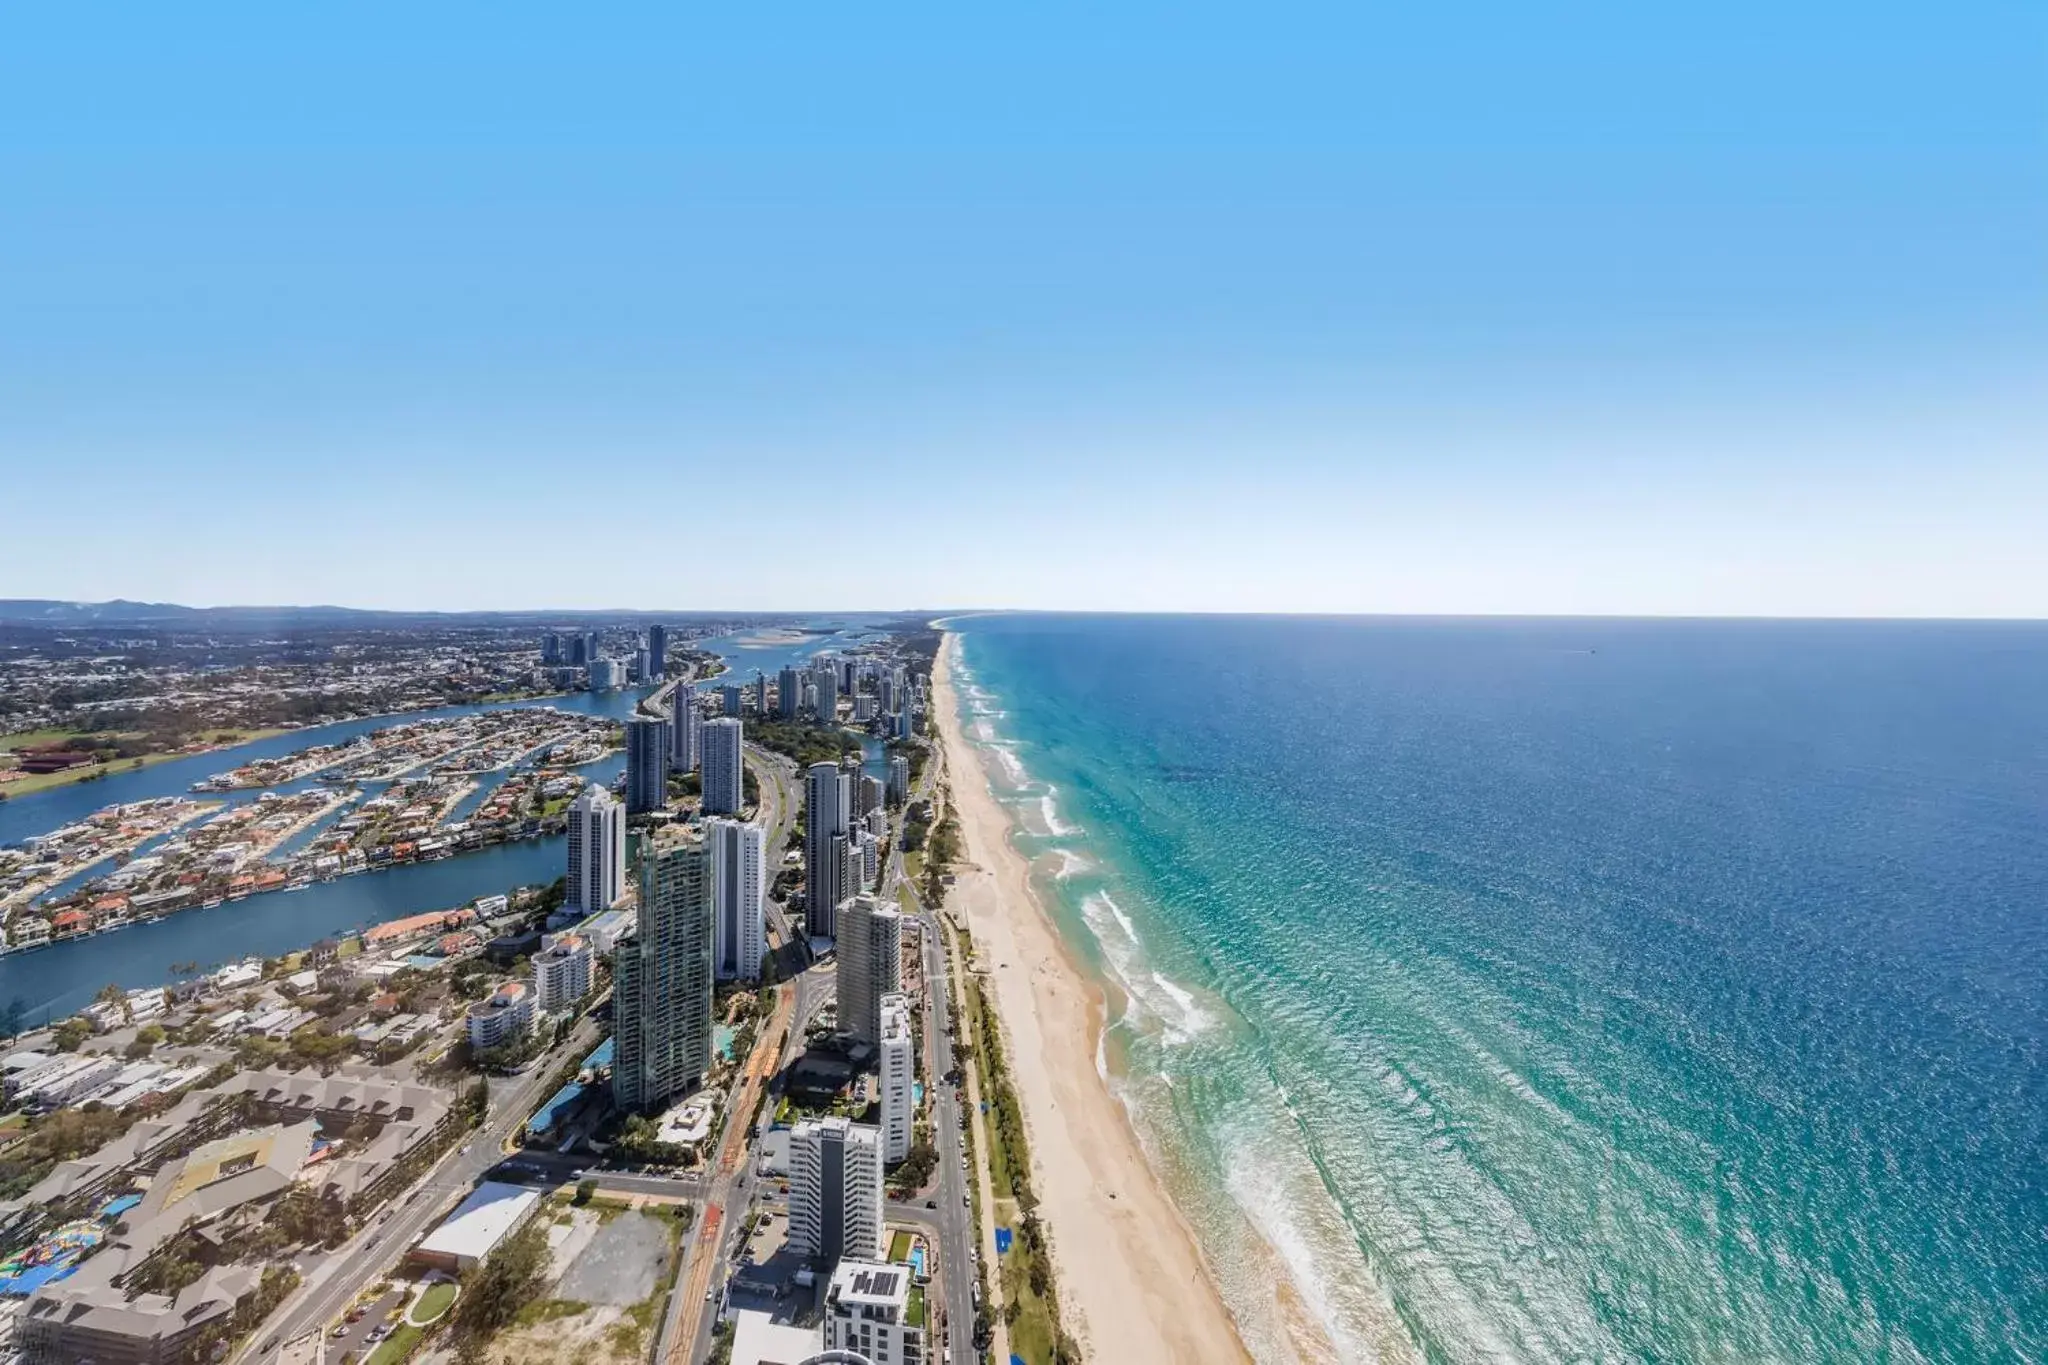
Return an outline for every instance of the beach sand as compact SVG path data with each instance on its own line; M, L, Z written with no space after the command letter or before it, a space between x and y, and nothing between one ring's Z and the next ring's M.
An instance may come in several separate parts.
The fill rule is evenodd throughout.
M1041 1214L1050 1229L1064 1319L1090 1359L1112 1365L1142 1365L1146 1362L1230 1362L1250 1359L1197 1251L1192 1235L1151 1170L1124 1111L1095 1068L1104 1004L1101 990L1084 977L1065 951L1030 888L1026 860L1009 844L1010 820L991 793L986 773L965 738L946 662L958 639L941 651L934 671L936 714L965 853L946 907L968 924L993 987L1029 1138Z

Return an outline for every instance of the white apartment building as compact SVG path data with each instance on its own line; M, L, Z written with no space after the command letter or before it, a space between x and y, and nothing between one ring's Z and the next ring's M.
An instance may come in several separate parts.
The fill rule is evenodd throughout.
M729 819L709 820L706 832L713 859L714 937L714 972L718 980L754 980L760 977L764 949L764 922L765 832L760 826Z
M800 1122L791 1130L788 1246L799 1255L828 1262L848 1258L875 1259L881 1255L883 1228L883 1167L880 1130L838 1116Z
M568 829L567 908L590 915L607 909L622 896L625 871L625 811L601 784L589 783L570 806Z
M912 1142L915 1118L915 1075L911 1004L908 996L900 993L885 994L880 1001L881 1028L879 1041L882 1132L884 1165L893 1166L907 1158Z
M468 1040L473 1051L484 1051L524 1037L531 1030L535 1016L533 993L523 981L507 981L500 984L487 999L470 1005L466 1013Z
M550 1013L567 1009L590 992L592 984L594 955L592 945L580 934L571 932L544 936L542 950L532 960L536 1006L540 1011Z
M825 1350L851 1352L875 1365L926 1365L926 1310L922 1289L913 1284L910 1266L867 1259L842 1259L832 1274L822 1324Z

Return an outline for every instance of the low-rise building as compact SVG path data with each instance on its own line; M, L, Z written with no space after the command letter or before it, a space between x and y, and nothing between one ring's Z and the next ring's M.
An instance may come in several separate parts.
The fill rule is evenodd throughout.
M825 1349L854 1351L874 1365L925 1365L925 1319L924 1291L912 1282L909 1266L850 1259L838 1263L828 1289L822 1325Z
M554 1012L566 1009L585 996L591 990L593 953L590 943L576 932L545 936L542 950L532 960L537 1008L544 1012Z
M523 1186L487 1181L477 1186L464 1201L413 1250L410 1258L415 1264L458 1274L475 1266L521 1225L539 1204L540 1192Z
M468 1038L473 1051L485 1051L524 1037L531 1030L535 1017L533 993L524 982L507 981L499 984L488 998L470 1005L465 1013Z

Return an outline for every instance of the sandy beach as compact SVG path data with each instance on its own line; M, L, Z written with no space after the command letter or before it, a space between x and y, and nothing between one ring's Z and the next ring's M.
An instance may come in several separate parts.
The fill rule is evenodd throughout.
M1119 1365L1153 1362L1230 1362L1250 1359L1186 1227L1147 1162L1125 1112L1095 1069L1104 1005L1101 991L1071 962L1030 888L1026 860L1009 845L1010 820L990 791L986 773L966 740L947 668L957 637L940 651L934 673L936 714L966 855L947 906L968 923L992 979L1028 1133L1042 1215L1049 1226L1066 1325L1093 1360Z

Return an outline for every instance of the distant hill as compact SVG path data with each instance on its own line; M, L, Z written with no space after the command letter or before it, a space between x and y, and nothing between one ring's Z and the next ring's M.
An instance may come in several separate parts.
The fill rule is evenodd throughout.
M643 611L612 609L593 611L440 612L368 610L325 605L192 607L178 604L128 601L80 602L38 599L0 599L0 626L60 628L133 626L141 628L236 631L397 627L424 625L536 626L641 622L736 621L763 622L789 619L787 614L691 611Z

